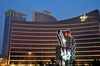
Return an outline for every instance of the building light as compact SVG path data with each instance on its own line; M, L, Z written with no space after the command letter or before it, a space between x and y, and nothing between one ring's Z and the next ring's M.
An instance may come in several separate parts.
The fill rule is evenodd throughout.
M33 53L32 52L28 52L29 55Z
M81 16L80 18L82 22L84 21L89 17L85 15Z
M0 58L0 61L4 60L2 59L4 58Z
M69 33L65 33L64 36L71 37L71 34Z
M15 66L15 64L11 64L10 66Z
M62 40L64 44L66 41L67 40L63 38Z

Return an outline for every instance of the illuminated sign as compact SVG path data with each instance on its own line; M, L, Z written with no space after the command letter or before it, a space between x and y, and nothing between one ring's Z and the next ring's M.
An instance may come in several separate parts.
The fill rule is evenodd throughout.
M64 44L65 44L67 40L64 38L62 39L63 43Z
M75 55L75 49L76 49L75 45L75 41L71 35L70 29L66 29L68 30L62 30L58 31L57 37L59 41L60 45L60 50L61 54L60 55L62 59L62 60L66 61L70 61L76 58L74 57Z
M71 51L69 50L65 51L67 50L63 48L61 48L61 55L63 60L69 60L70 62L71 56Z
M71 37L71 34L69 33L65 33L65 36L70 37Z
M67 60L67 58L66 49L62 50L64 49L61 49L61 55L63 60Z
M80 18L82 22L84 21L89 17L85 15L81 16Z

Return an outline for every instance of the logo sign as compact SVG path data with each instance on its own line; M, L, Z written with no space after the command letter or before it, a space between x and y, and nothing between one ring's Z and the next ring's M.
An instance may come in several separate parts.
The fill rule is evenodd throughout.
M65 33L64 36L71 37L71 34L69 33Z
M71 57L71 51L69 50L65 51L67 50L63 48L63 50L61 47L61 53L62 59L66 61L66 60L70 61Z
M89 17L85 15L81 16L80 18L82 22L84 21Z

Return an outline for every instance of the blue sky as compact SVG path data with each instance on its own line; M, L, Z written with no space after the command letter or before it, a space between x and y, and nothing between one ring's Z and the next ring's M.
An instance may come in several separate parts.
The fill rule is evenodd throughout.
M3 39L4 27L4 23L5 19L4 15L5 17L4 12L7 11L9 9L11 9L24 13L28 15L27 17L27 21L32 21L32 16L33 18L32 14L33 16L33 11L41 11L48 10L52 12L52 15L56 17L58 21L61 20L63 20L75 17L89 12L96 9L100 10L100 0L0 0L0 54L1 52Z

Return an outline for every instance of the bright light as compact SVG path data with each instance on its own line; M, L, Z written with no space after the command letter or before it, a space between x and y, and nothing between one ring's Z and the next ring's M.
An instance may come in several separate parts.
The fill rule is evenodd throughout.
M29 55L33 53L32 52L28 52Z
M61 55L64 61L65 60L70 60L71 55L71 51L70 50L66 51L66 49L62 50L64 49L61 49Z
M10 66L15 66L15 64L11 64Z
M62 38L64 39L62 39L63 43L66 43L66 39Z
M67 56L67 60L70 60L71 55L71 51L69 50L68 49Z
M65 33L64 36L71 37L71 34L69 33Z
M3 58L0 58L0 60L3 60Z
M32 64L29 64L29 66L32 66Z
M87 17L88 19L88 16L84 15L80 17L81 21L85 21Z
M61 55L64 60L67 60L66 49L62 50L61 48Z

